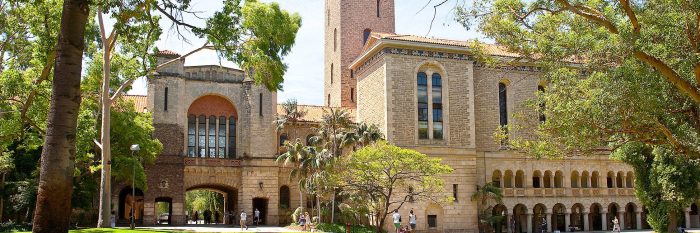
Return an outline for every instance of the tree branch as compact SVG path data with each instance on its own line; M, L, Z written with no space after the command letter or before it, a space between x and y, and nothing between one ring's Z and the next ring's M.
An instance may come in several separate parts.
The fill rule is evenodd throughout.
M658 71L670 82L675 86L682 92L689 96L691 99L697 103L700 103L700 92L691 83L684 79L674 70L662 61L657 58L650 55L642 51L636 50L633 53L635 57L639 59L649 65L653 67ZM696 71L696 80L698 76Z
M602 16L602 14L596 10L586 6L578 5L575 6L570 4L567 0L556 0L561 4L572 12L587 19L591 20L606 28L611 32L615 34L620 34L616 26Z
M639 35L641 26L640 25L632 8L631 8L629 0L620 0L620 2L627 15L628 16L633 27L634 33L635 35Z

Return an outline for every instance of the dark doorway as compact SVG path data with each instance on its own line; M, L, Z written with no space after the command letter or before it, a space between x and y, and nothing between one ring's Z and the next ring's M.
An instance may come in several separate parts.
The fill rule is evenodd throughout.
M118 220L129 220L132 215L132 209L136 222L142 223L143 219L143 201L144 195L142 191L138 188L134 190L130 187L125 187L120 191L119 196L118 217L117 215ZM132 197L132 192L136 194Z
M160 197L155 199L156 211L156 224L166 224L171 225L172 223L171 219L172 215L172 198L168 197Z
M260 211L260 215L259 224L261 225L265 225L266 223L268 200L264 198L255 198L251 201L253 201L253 216L254 218L254 213L256 209Z

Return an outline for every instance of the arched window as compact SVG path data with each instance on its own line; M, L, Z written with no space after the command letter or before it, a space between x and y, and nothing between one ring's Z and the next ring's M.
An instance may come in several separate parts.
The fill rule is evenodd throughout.
M563 186L563 178L564 180L563 173L560 171L556 171L555 174L554 182L555 184L555 188L562 188Z
M571 188L578 188L579 186L579 175L577 171L573 171L571 177Z
M188 118L188 149L187 153L188 157L195 157L196 153L196 117L193 115L189 115Z
M634 178L633 174L630 170L630 172L628 172L625 178L626 178L626 187L629 188L633 188Z
M280 147L284 146L284 144L287 140L288 142L288 135L284 133L279 136L279 145Z
M202 157L202 158L206 157L206 150L207 152L206 145L206 118L204 115L200 115L198 121L199 119L198 138L198 146L199 152L198 157Z
M279 195L280 197L280 207L284 209L286 209L290 207L290 191L288 186L284 185L280 187Z
M428 139L428 101L427 84L428 80L427 79L427 75L423 72L419 72L417 75L417 91L418 113L418 129L419 139Z
M236 119L233 117L229 117L229 123L228 121L229 127L229 137L228 146L229 144L228 151L228 157L231 158L235 158L236 156Z
M546 121L546 117L544 113L545 109L545 104L543 100L539 105L539 120L540 122L544 122ZM544 94L545 90L543 86L539 85L538 86L538 92L540 92L540 96L542 94Z
M208 157L212 157L212 158L216 157L216 118L215 116L211 116L209 117L208 130L209 133L208 138L208 147L209 145Z
M363 32L363 45L366 44L367 41L371 33L371 29L365 29Z
M330 106L331 104L331 97L329 93L327 96L327 106Z
M524 172L522 170L518 170L516 173L515 180L515 187L518 188L523 188Z
M217 154L219 158L225 158L226 146L226 117L222 116L219 117L218 128L218 147Z
M541 188L541 172L539 171L535 171L532 178L532 187L535 188Z
M377 0L376 3L377 7L376 5L376 16L379 17L380 17L380 0Z
M503 82L498 84L499 96L499 106L500 126L505 126L508 124L507 107L507 91L506 86Z
M443 139L443 123L442 100L442 80L440 74L436 73L432 73L432 96L433 118L433 139Z
M334 53L337 49L337 28L334 29L333 40L333 45L334 51L333 49Z

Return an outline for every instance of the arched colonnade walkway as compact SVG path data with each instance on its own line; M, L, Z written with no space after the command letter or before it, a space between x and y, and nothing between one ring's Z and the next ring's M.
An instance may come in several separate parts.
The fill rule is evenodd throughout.
M613 202L608 204L593 203L589 205L578 203L568 206L564 204L560 203L550 206L540 203L530 206L523 204L517 204L511 207L500 204L493 208L493 215L505 216L505 221L499 226L494 226L494 230L498 233L537 233L542 231L546 222L546 232L561 231L561 232L580 231L607 231L612 230L612 221L616 216L623 230L637 230L650 228L646 221L646 209L633 202L622 204L623 205Z

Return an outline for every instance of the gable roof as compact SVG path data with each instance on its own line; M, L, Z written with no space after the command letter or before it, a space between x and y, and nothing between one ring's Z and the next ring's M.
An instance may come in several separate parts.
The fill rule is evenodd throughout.
M369 39L362 51L366 51L373 47L380 40L385 40L409 42L413 42L448 46L466 48L464 49L472 48L478 45L482 48L487 55L510 57L521 57L518 53L509 52L504 46L473 41L467 41L444 39L434 38L412 35L403 35L391 33L385 33L375 32L371 34L371 40Z

